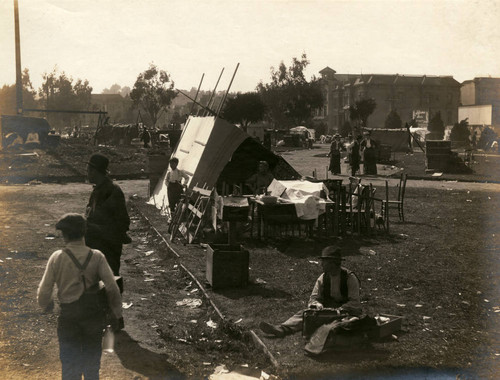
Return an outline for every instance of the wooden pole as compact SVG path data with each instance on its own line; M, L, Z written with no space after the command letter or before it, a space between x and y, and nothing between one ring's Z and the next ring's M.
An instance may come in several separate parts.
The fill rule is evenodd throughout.
M193 104L189 113L191 115L194 109L196 100L197 100L198 95L203 81L204 77L205 74L203 73L197 90Z
M218 117L223 108L225 102L230 89L237 71L239 67L240 63L238 63L234 72L231 80L228 87L223 99L217 111L216 116Z
M212 110L201 104L192 98L191 97L180 90L177 89L176 91L181 94L185 96L189 99L193 101L193 102L201 107L206 110L213 115L216 116L216 113Z
M18 0L14 0L14 12L15 34L15 50L16 72L16 114L23 114L23 103L22 80L21 60L20 43L20 38L19 17Z
M212 101L216 100L215 99L215 96L216 90L218 86L220 80L224 71L224 68L222 68L221 72L215 86L210 98L207 104L207 108L210 108ZM206 112L205 115L206 117Z

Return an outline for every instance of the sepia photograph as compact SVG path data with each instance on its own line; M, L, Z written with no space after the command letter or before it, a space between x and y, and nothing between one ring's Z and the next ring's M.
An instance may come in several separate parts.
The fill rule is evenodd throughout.
M500 0L5 0L0 3L0 365L1 379L108 379L307 380L348 379L498 379L500 369Z

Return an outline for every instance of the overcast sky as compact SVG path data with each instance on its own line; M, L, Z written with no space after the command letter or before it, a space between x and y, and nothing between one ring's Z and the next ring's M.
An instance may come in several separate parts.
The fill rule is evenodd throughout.
M293 57L306 53L311 63L307 70L308 78L327 66L341 73L358 73L452 75L460 82L478 76L500 77L500 0L462 1L393 1L235 0L203 1L184 0L19 0L22 66L29 69L34 87L40 87L42 73L52 71L55 66L74 78L88 79L96 94L114 84L132 87L138 74L148 68L149 63L153 62L172 75L178 89L197 87L204 72L205 78L202 88L208 90L214 87L221 69L226 68L218 89L226 89L238 61L240 66L232 86L231 91L252 91L260 80L268 83L270 67L283 61L288 65ZM0 85L15 83L15 64L13 0L1 0L0 5L0 33L2 52L0 56Z

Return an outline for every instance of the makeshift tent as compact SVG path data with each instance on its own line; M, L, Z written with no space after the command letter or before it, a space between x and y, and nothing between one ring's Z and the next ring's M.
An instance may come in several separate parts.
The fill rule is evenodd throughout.
M371 137L380 144L384 145L391 146L391 151L404 152L408 151L409 143L409 136L408 132L406 128L400 129L370 129L371 133Z
M217 188L220 193L223 183L230 185L242 183L257 171L259 161L268 161L271 172L278 179L297 179L301 177L283 158L271 152L242 130L222 119L211 116L205 117L190 116L186 123L179 141L171 156L179 159L178 168L186 171L190 178L187 186L191 188L195 186L209 188ZM154 190L149 203L154 204L158 207L165 207L168 202L165 181L167 170L166 170Z
M313 129L307 128L304 126L298 126L293 128L292 128L289 130L290 134L300 134L304 135L305 132L307 132L308 136L308 138L315 139L315 130Z
M50 126L46 119L41 118L29 117L18 115L1 115L1 133L4 139L2 145L6 144L5 136L12 133L17 134L23 141L27 140L29 134L37 134L39 141L43 146L46 142L48 133L50 130ZM6 149L6 146L2 147Z

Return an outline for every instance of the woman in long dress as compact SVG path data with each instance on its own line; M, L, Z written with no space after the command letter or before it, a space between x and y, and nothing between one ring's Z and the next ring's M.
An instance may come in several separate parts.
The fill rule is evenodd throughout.
M367 175L377 175L377 152L378 152L376 143L372 138L371 140L371 135L369 131L363 132L364 138L360 144L360 148L362 152L364 165L363 164L364 169L363 172Z
M331 144L329 155L330 159L329 170L332 174L336 175L341 173L341 168L340 163L342 144L340 140L340 134L335 134L334 139Z

